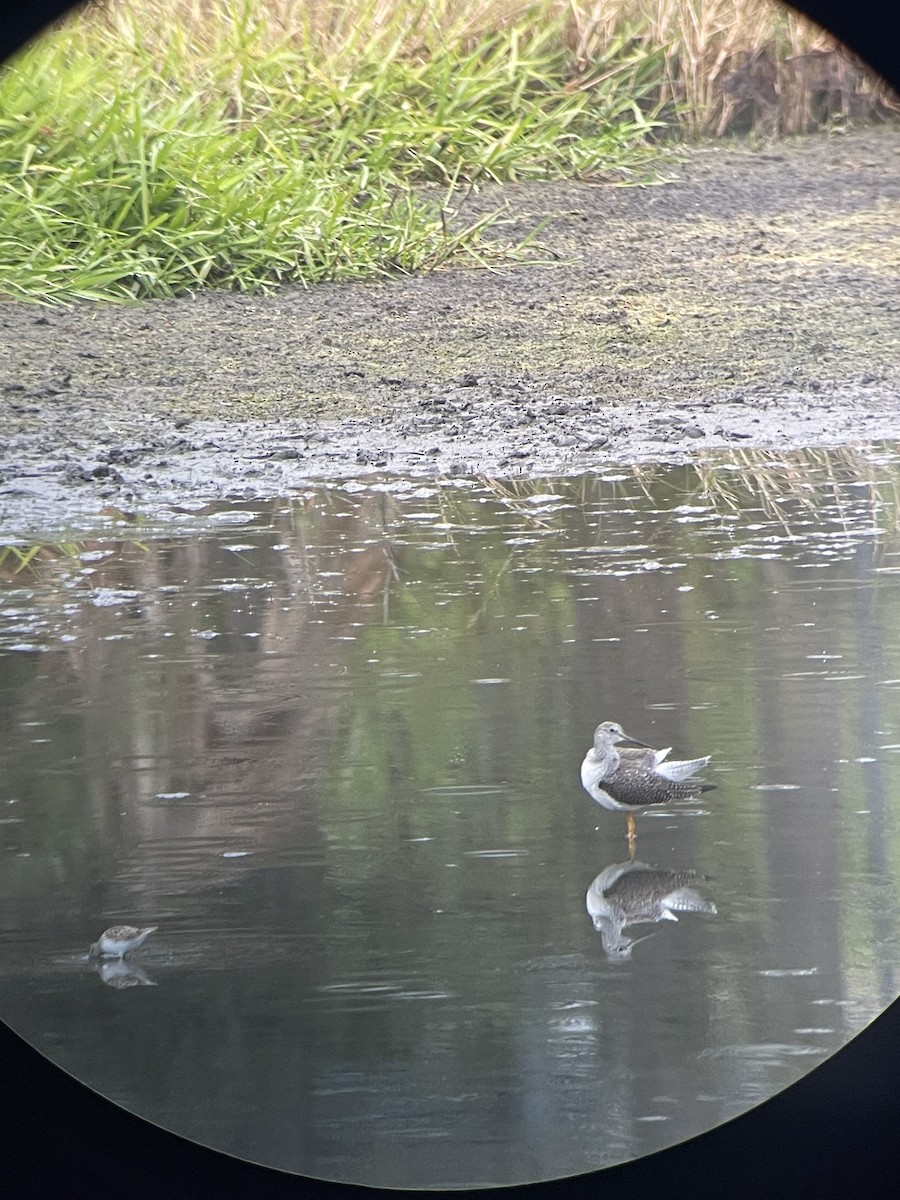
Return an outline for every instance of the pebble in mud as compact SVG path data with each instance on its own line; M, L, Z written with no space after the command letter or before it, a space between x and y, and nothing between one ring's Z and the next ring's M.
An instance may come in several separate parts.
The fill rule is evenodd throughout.
M97 462L88 464L74 463L68 463L61 472L59 477L61 481L71 483L78 483L102 480L119 484L124 483L123 476L106 462Z

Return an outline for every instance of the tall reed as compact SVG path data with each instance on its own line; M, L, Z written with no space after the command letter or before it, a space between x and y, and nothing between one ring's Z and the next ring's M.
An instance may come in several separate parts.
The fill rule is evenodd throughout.
M828 39L808 22L761 0L298 0L97 0L42 38L0 73L0 295L55 301L168 296L211 285L250 289L283 283L430 269L463 256L484 256L484 216L470 226L453 219L460 187L482 179L575 178L630 180L642 171L653 148L647 135L674 121L687 131L724 127L721 80L728 64L767 46L775 56L829 47Z

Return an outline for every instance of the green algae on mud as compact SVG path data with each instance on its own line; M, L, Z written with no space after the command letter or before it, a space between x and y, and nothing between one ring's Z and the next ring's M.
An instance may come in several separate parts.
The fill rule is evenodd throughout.
M484 187L470 197L471 219L506 204L514 239L551 218L535 247L540 263L446 270L372 283L336 283L254 297L217 292L126 307L87 303L61 310L0 303L3 349L0 364L0 437L7 449L0 465L0 516L43 489L61 503L88 487L128 502L164 487L195 492L290 487L300 480L361 470L533 472L589 470L599 462L664 460L730 445L784 447L892 437L900 430L900 357L895 316L900 307L900 223L894 215L900 195L900 132L889 128L789 140L760 148L722 143L683 152L667 186L642 189L558 183Z

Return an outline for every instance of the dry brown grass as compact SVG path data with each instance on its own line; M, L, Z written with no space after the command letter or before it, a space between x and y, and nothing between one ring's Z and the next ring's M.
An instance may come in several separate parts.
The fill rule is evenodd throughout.
M837 120L845 121L898 112L898 98L815 23L769 0L419 0L413 4L405 0L97 0L92 9L114 23L133 12L149 40L165 40L174 24L189 30L198 54L215 49L223 24L244 21L264 48L287 40L317 47L324 61L349 67L377 46L415 58L452 43L470 51L482 38L502 27L518 27L524 42L561 14L565 19L565 36L573 67L573 87L610 45L625 41L666 50L666 80L659 98L687 132L722 135L731 131L794 134Z

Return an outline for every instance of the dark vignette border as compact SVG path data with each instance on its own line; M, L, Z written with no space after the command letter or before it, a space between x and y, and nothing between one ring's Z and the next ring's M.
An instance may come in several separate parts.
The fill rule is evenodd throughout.
M900 1058L900 1000L833 1057L788 1089L734 1120L689 1141L619 1167L549 1183L474 1191L395 1193L431 1197L490 1197L499 1192L510 1200L573 1200L586 1194L598 1200L656 1200L667 1195L730 1200L803 1200L827 1196L866 1196L870 1200L896 1196L896 1153L900 1106L896 1066ZM363 1200L393 1192L322 1182L261 1167L191 1143L128 1113L65 1074L9 1030L0 1025L0 1157L5 1194L18 1200L94 1200L101 1194L136 1200L315 1200Z
M900 1004L899 1000L849 1044L799 1082L740 1117L690 1141L620 1167L556 1182L503 1189L504 1200L572 1200L586 1192L600 1200L656 1200L667 1194L747 1200L865 1194L871 1200L896 1195L896 1152L900 1115L900 1093L896 1066L900 1061ZM0 1024L0 1160L4 1192L17 1200L94 1200L101 1193L137 1200L284 1200L301 1196L316 1200L361 1200L378 1193L365 1188L316 1181L263 1168L193 1144L128 1113L77 1082ZM900 13L894 0L801 0L793 5L829 29L900 90ZM0 18L0 60L7 57L72 5L71 0L5 0ZM490 1197L492 1191L469 1194Z

